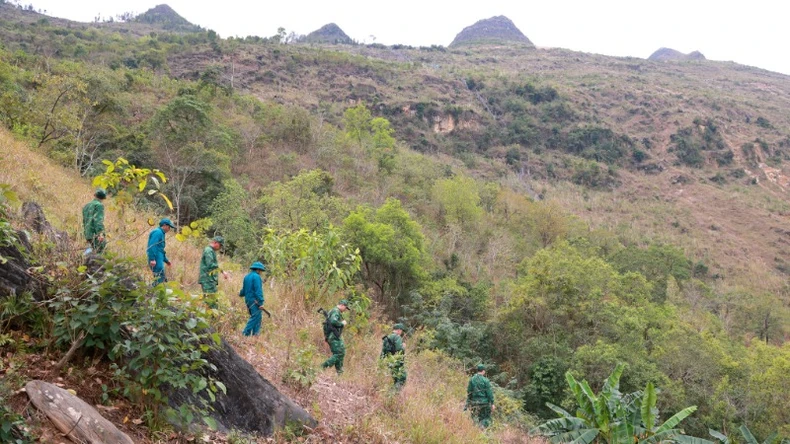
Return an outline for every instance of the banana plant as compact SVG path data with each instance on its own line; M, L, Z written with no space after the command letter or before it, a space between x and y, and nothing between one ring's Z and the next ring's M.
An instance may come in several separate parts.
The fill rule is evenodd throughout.
M645 390L623 395L619 390L619 382L626 365L621 363L617 365L611 375L605 380L600 393L596 395L585 380L577 381L570 372L566 373L566 380L578 406L574 415L551 403L546 405L560 416L535 428L530 433L546 436L552 444L564 443L581 444L599 443L618 444L652 444L665 443L714 444L711 441L682 434L677 425L696 410L696 406L687 407L659 425L659 412L656 406L658 392L652 383L648 383Z
M790 440L784 439L780 439L778 432L774 432L761 443L752 433L748 427L744 424L739 427L739 430L746 444L790 444ZM715 438L723 444L730 444L730 440L728 436L720 432L710 429L709 434Z

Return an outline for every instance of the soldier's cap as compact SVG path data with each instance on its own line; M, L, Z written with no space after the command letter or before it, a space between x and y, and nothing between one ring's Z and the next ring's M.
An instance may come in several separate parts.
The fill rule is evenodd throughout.
M405 331L405 328L403 324L401 323L397 323L393 325L393 330L400 330Z
M94 194L95 197L99 199L104 199L107 197L106 190L105 190L102 188L97 188Z
M173 223L169 218L164 218L160 220L159 225L161 227L165 225L167 225L174 229L176 229L176 227Z
M223 237L221 236L215 236L212 240L218 243L223 246L225 241Z
M338 305L343 305L347 307L347 308L349 307L349 303L348 300L344 299L341 299L338 303Z
M476 367L476 369L478 372L486 370L486 366L483 364L478 364Z
M261 262L257 261L250 266L251 271L252 270L257 270L264 271L268 270L266 268Z

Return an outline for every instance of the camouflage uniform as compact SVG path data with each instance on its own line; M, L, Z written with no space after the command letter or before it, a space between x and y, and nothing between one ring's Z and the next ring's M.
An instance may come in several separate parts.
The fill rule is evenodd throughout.
M395 356L388 364L393 380L395 390L400 390L405 383L407 378L407 373L405 367L405 350L403 346L403 341L402 336L394 332L382 338L383 343L382 346L381 359L391 355ZM388 341L393 345L388 347Z
M103 235L105 230L104 225L104 207L100 200L96 198L84 206L82 210L84 235L94 252L98 253L102 253L106 246L106 239L98 240Z
M212 246L206 246L201 259L199 270L199 279L198 281L201 286L204 296L205 301L210 308L217 308L216 294L218 291L218 281L219 267L216 252Z
M345 347L344 342L341 336L344 325L342 313L339 308L335 307L328 312L327 322L336 329L336 332L329 332L325 337L326 342L329 344L332 355L329 359L322 364L323 369L334 366L338 374L343 374L343 364L345 353Z
M494 402L493 391L489 379L478 372L470 378L467 389L467 407L471 410L472 416L476 423L486 429L491 423L491 407Z

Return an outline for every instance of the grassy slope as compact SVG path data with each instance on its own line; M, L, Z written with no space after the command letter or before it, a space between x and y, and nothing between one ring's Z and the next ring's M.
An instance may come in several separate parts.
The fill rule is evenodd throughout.
M298 350L312 350L312 364L317 365L329 353L320 332L319 318L299 294L284 290L283 283L266 286L266 304L273 315L272 320L266 320L262 337L251 339L238 334L246 320L245 307L238 297L224 297L221 302L225 313L215 325L230 341L241 355L251 362L262 375L316 416L321 424L317 433L309 438L313 442L334 441L375 443L406 442L423 443L530 442L530 438L518 430L502 427L487 435L481 434L461 408L465 393L466 376L458 364L431 351L411 352L408 356L409 381L400 396L388 394L389 378L377 365L380 339L388 328L375 318L347 338L346 372L341 378L329 371L319 374L313 388L298 390L282 383L283 377ZM0 183L11 184L22 200L33 200L42 204L48 217L58 229L64 230L77 240L81 206L91 198L91 188L86 180L64 169L2 130L0 134ZM167 254L175 265L171 277L196 294L200 289L195 282L200 246L179 243L171 238ZM109 251L133 257L139 262L141 273L145 271L146 214L135 214L130 225L143 234L130 243L110 243ZM75 360L72 368L64 370L64 383L92 403L100 403L93 379L76 377L86 373L98 377L88 369L80 368L79 360ZM221 283L221 290L227 295L237 295L244 272L239 265L223 262L226 268L237 270L232 279ZM122 426L140 442L162 442L158 435L151 435L142 427L130 423ZM134 411L125 402L115 402L121 411L107 414L117 422ZM119 224L112 211L108 211L107 224L111 234ZM55 436L43 417L36 417L45 425L38 431L45 436ZM51 356L31 357L36 360L55 360L60 357L57 352ZM286 442L287 436L280 434L276 442ZM24 405L20 394L14 405ZM55 381L57 376L44 373L48 379ZM225 437L215 436L216 442L225 442ZM22 386L27 380L23 378L17 381Z

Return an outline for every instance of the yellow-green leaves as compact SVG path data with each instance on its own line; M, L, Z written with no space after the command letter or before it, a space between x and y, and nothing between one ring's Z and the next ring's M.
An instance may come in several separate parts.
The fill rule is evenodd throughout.
M176 234L176 239L181 242L191 239L202 239L205 235L206 231L211 227L212 223L211 219L206 218L193 221L188 225L182 227L179 233Z

